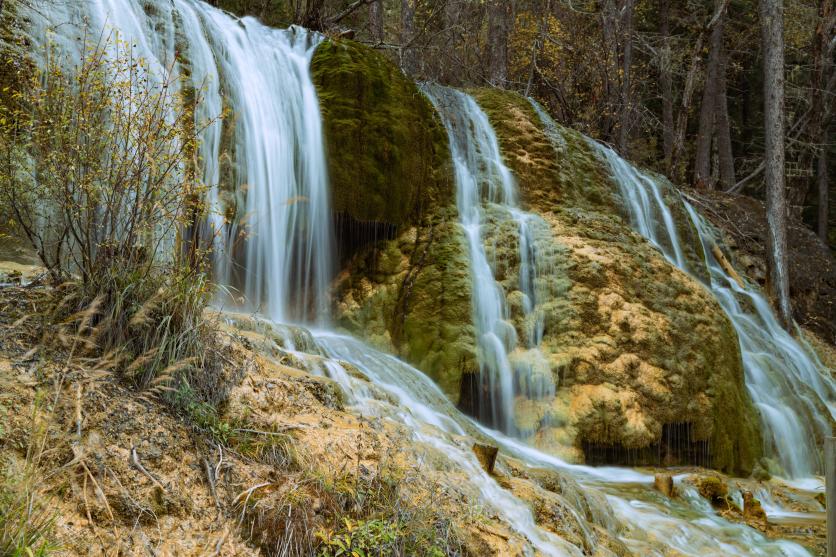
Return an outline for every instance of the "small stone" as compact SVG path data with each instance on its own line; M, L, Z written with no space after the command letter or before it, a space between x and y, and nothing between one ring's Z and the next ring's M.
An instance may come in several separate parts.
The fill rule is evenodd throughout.
M654 488L667 497L674 497L674 486L673 477L669 474L660 473L655 475L654 480Z
M722 503L726 501L728 494L728 486L721 478L714 476L705 476L698 478L696 483L699 492L702 497L708 500L714 505Z
M485 471L492 475L494 471L494 467L498 451L498 448L493 446L476 443L474 444L472 449L477 458Z
M743 510L744 518L760 521L766 521L767 517L765 512L760 503L753 495L750 491L743 491Z

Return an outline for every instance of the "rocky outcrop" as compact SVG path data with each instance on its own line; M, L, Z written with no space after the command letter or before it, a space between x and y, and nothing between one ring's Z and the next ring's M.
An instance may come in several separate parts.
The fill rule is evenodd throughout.
M716 302L699 281L670 265L659 251L633 231L620 208L619 189L583 136L555 125L548 130L526 98L495 90L476 90L471 92L492 120L507 164L517 179L523 207L539 216L532 227L538 259L537 287L542 295L534 314L543 320L540 352L521 349L509 355L515 368L530 371L516 376L515 428L537 446L574 461L628 464L702 464L741 474L750 471L762 451L756 415L744 386L741 359L734 329ZM336 284L336 313L339 325L403 357L433 377L453 401L468 408L472 374L478 371L473 331L466 247L456 222L455 209L438 187L448 187L452 196L454 183L427 182L423 173L409 177L397 167L387 188L372 179L368 212L357 212L358 217L378 219L395 203L392 221L411 223L371 248L361 250L346 264ZM519 232L512 222L488 206L483 231L488 259L494 263L495 277L506 295L510 321L522 340L532 333L531 313L523 311L524 298L519 280ZM387 62L353 43L327 43L327 56L347 60L336 83L367 83L369 70L357 60L374 60L374 75L384 75ZM362 86L335 87L324 82L323 106L349 106L355 122L388 117L378 103L357 102L367 97ZM369 152L362 142L341 141L341 160L363 160ZM345 184L339 170L341 163L331 163L337 207ZM421 212L408 203L412 191L432 191ZM687 258L702 258L698 247L688 248ZM681 237L693 238L693 231L683 226ZM354 176L350 183L363 185L365 177ZM557 384L556 394L544 386ZM358 123L346 129L363 130ZM335 113L326 111L326 123Z
M382 54L349 40L329 39L317 48L311 64L312 77L317 88L323 118L332 193L332 211L349 215L357 221L387 223L398 226L419 221L422 215L453 202L453 192L446 134L429 102L407 78Z
M465 239L455 221L455 213L448 209L406 230L396 239L385 241L353 258L336 282L334 311L339 326L362 336L377 347L399 355L432 377L454 403L458 403L463 376L478 372L478 367L471 313L470 282Z
M338 325L365 338L379 348L395 353L428 373L454 401L458 400L462 375L477 371L471 314L470 289L465 239L456 223L455 194L446 133L428 99L382 54L349 40L330 39L319 46L312 61L312 72L321 104L327 145L333 208L341 260L345 262L345 271L336 279L334 311Z
M556 150L529 102L513 94L479 89L474 95L492 119L508 164L517 176L522 198L550 224L553 244L563 254L557 271L570 283L560 300L548 314L543 344L560 384L555 400L518 405L518 420L526 424L540 422L533 440L540 446L571 457L599 463L648 464L695 463L731 471L748 472L761 452L756 415L745 390L739 346L732 325L708 291L696 280L670 265L658 250L632 231L619 210L618 190L586 142L575 132L559 128L564 148Z

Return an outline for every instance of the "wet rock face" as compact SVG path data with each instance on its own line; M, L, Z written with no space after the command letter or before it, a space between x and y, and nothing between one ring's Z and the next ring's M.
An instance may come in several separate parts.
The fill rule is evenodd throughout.
M619 208L618 190L584 141L574 131L559 129L565 141L550 160L547 156L548 136L538 131L542 123L525 99L492 90L473 92L491 118L508 164L516 175L522 199L549 224L553 252L559 254L549 272L567 283L547 308L541 350L547 354L559 389L552 400L518 402L518 421L527 424L540 422L532 438L537 445L571 457L599 463L640 464L707 464L730 471L749 472L761 450L756 415L745 390L739 348L733 328L715 300L699 282L670 265L658 251L630 229Z
M382 54L349 40L331 38L318 47L311 64L312 77L320 100L328 158L333 210L360 223L386 223L397 226L418 222L422 215L453 202L452 177L449 162L446 134L431 105L410 80Z
M491 119L506 161L517 179L522 208L533 213L537 221L529 241L539 263L531 285L521 286L519 229L494 206L484 207L483 236L486 254L505 297L509 325L522 348L509 355L515 375L515 429L532 444L571 460L626 464L706 464L731 472L749 472L761 451L756 415L746 392L738 344L733 328L714 299L697 280L671 266L658 250L632 231L621 210L618 187L580 134L557 127L559 142L550 136L528 100L492 89L471 92ZM336 323L409 361L433 377L449 397L467 411L477 407L480 393L473 390L479 370L473 324L467 250L452 200L455 184L449 179L446 205L437 194L418 219L403 211L398 230L385 240L367 244L348 259L334 289ZM397 168L389 188L365 187L363 179L351 181L361 200L368 194L385 196L380 206L408 207ZM367 72L355 63L360 47L351 46L342 56L352 60L342 72ZM356 142L342 142L345 160L365 155ZM342 177L332 176L338 208ZM366 79L347 75L337 79L342 84ZM380 218L364 208L356 214L361 218ZM374 110L371 105L356 105L353 111ZM340 90L324 83L331 95ZM533 301L523 292L537 292Z
M396 238L370 247L353 258L335 283L333 312L337 325L366 339L375 346L400 356L431 376L454 403L458 403L463 381L478 371L474 328L471 316L471 285L464 236L456 223L454 212L448 209L437 213L432 220L425 220L420 226L408 228Z

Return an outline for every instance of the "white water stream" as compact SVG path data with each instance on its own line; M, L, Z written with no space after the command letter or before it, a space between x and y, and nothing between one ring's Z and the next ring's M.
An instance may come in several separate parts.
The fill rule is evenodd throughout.
M836 384L814 353L785 331L779 324L765 297L751 284L738 282L726 272L714 255L715 235L708 222L668 184L649 174L639 171L606 146L589 141L609 167L614 180L619 186L625 209L635 229L659 248L670 262L704 282L729 317L738 335L748 391L760 413L766 452L780 464L782 473L794 478L808 477L821 470L820 456L815 444L830 434L830 419L836 419ZM693 227L700 245L695 246L699 259L693 262L686 260L680 230ZM681 220L676 222L671 203L679 204ZM663 189L669 194L667 202Z
M88 0L46 12L62 45L71 52L84 16L100 27L112 24L149 62L152 71L171 66L177 51L183 58L172 67L179 72L188 67L192 85L203 88L206 102L199 117L211 120L228 106L233 119L207 127L201 153L205 179L211 187L210 202L217 211L211 223L219 234L218 277L244 292L250 308L276 321L315 318L322 308L333 257L321 118L307 67L317 38L301 30L280 31L267 28L251 18L236 19L197 0ZM551 468L578 480L583 488L565 493L584 526L588 543L596 548L592 522L621 538L637 555L666 555L669 547L690 556L727 555L799 556L808 554L794 543L770 541L744 525L728 522L695 501L666 499L648 487L652 477L630 470L570 465L503 434L482 427L459 412L421 371L350 338L325 331L314 333L319 349L329 357L309 371L328 375L344 389L357 412L397 421L414 431L415 440L446 454L450 464L467 472L466 488L531 544L526 553L579 556L585 553L536 525L530 508L483 471L470 449L474 439L486 439L531 466ZM531 217L515 207L512 178L501 160L496 139L484 114L470 97L447 91L454 102L448 109L440 108L448 123L454 120L462 127L450 135L456 165L461 221L470 241L476 297L474 316L479 322L481 354L500 391L505 409L492 423L512 433L514 371L509 352L518 347L515 328L507 322L507 309L484 248L481 227L485 204L499 205L518 226L521 255L520 288L529 299L527 307L534 312L537 304L537 259L531 234ZM348 362L363 372L369 382L352 377L341 362ZM538 336L536 324L522 348L536 348ZM45 39L48 25L33 24L32 34ZM226 164L233 181L220 188ZM229 208L237 209L236 218L226 223ZM609 550L598 546L596 555L611 556ZM249 236L240 244L241 231Z
M547 361L538 347L542 339L543 319L537 308L538 291L537 278L539 267L533 230L539 218L517 208L516 187L512 174L503 162L497 138L485 114L472 97L463 92L436 85L422 85L423 90L436 108L447 130L455 176L459 219L468 242L472 291L473 316L476 329L480 371L479 416L482 421L512 435L518 430L514 423L514 403L517 393L532 398L554 397L556 386ZM495 279L496 261L489 262L485 246L486 214L491 209L499 222L512 221L516 230L520 268L517 282L521 293L524 331L517 331L511 322L505 292Z

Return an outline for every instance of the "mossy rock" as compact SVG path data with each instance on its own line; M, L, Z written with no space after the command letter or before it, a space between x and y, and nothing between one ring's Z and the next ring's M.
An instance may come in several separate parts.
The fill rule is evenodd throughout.
M497 89L482 88L470 91L488 115L497 134L506 162L516 176L523 201L538 210L556 210L567 207L609 215L629 226L629 215L625 212L618 187L605 164L590 145L589 140L576 131L551 121L546 124L529 100L514 92ZM689 271L705 282L707 278L703 264L702 246L686 212L678 190L663 176L650 172L657 181L666 204L672 210L678 234L682 241Z
M747 474L762 452L757 415L745 387L738 341L730 321L697 276L688 276L666 260L660 251L631 229L627 214L623 211L619 189L606 166L583 135L555 124L550 130L531 103L516 93L492 89L470 91L488 115L497 134L506 164L514 172L525 208L543 216L551 226L552 250L561 255L550 266L550 273L569 283L558 296L552 296L546 308L544 339L540 348L551 359L562 395L556 398L533 442L551 450L554 439L573 440L579 446L612 447L615 453L639 455L664 444L663 432L684 423L695 441L710 446L712 466L729 472ZM675 187L662 180L659 186L680 227L678 232L689 247L686 257L695 260L703 256ZM507 293L514 283L503 279L518 274L513 257L507 257L499 279ZM493 244L513 245L507 240Z
M516 176L523 203L543 210L559 206L567 206L616 214L620 214L618 199L604 168L581 134L573 130L557 126L563 145L559 152L539 116L528 99L514 92L489 88L482 88L469 91L489 117L498 138L506 163Z
M380 348L397 354L429 375L454 403L458 403L463 374L476 372L478 368L475 343L475 332L472 322L471 285L467 255L467 243L451 206L416 227L408 228L395 239L378 243L355 256L336 285L334 314L339 326L369 341Z
M351 40L331 39L323 42L312 57L311 70L320 100L328 157L333 211L348 214L358 221L384 222L396 225L419 222L422 216L436 208L446 206L454 200L454 188L446 133L431 104L412 82L382 54Z

